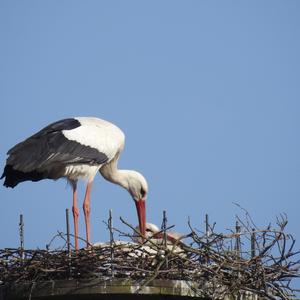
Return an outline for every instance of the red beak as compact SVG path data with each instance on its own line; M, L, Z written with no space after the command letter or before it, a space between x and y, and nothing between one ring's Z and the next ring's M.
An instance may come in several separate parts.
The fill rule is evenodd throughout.
M141 232L142 236L145 236L146 232L146 215L145 200L141 199L139 201L135 200L136 207L138 216L139 224L140 234Z

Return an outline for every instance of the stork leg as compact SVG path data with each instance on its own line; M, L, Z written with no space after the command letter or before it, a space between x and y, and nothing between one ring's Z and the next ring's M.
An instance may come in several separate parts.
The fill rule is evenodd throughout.
M92 188L92 183L93 183L92 181L87 184L87 186L84 200L83 207L85 219L86 229L86 239L87 247L89 247L91 245L90 240L90 196Z
M75 250L78 250L78 223L79 211L77 205L77 182L72 182L73 192L73 205L72 209L74 222L74 230L75 246Z

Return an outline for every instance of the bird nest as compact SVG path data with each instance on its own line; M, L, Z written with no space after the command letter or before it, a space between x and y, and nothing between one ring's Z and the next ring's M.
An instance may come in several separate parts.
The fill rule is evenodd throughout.
M148 284L155 279L184 280L188 282L193 282L193 290L200 295L214 299L223 298L225 294L238 295L244 292L251 292L259 296L271 299L291 299L297 291L293 287L292 279L299 276L299 251L294 251L295 239L284 231L288 220L284 217L280 217L275 227L260 229L248 220L244 223L240 220L236 227L227 234L216 233L213 226L207 226L206 231L202 232L196 229L189 223L190 232L179 239L173 240L171 244L166 237L169 229L165 225L163 230L159 232L161 238L154 237L143 239L139 243L115 241L113 235L117 233L131 237L132 235L108 226L111 238L109 242L74 251L68 242L60 250L47 250L4 249L0 250L0 286L12 283L34 282L65 279L114 278L128 278L139 280L143 279L143 286ZM134 230L135 240L138 233L130 224L122 220L127 225ZM58 232L58 236L67 241L66 235Z

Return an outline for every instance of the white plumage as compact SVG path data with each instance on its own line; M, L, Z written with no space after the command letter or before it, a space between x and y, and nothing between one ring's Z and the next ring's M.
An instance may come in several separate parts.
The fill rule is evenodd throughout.
M163 233L155 224L151 223L146 223L146 232L145 236L147 240L143 240L134 230L133 235L133 242L123 241L114 241L112 245L108 242L97 242L93 244L93 247L102 249L107 248L113 246L115 251L120 251L123 255L127 255L131 257L155 257L159 259L164 259L166 250L182 257L186 256L184 251L182 247L184 244L182 240L184 236L181 234L173 232L167 232L166 239L167 244L165 245ZM136 231L138 231L139 227L136 227ZM155 259L153 262L154 263L158 262ZM142 241L144 243L141 245Z
M122 151L124 147L125 139L125 135L118 127L111 123L107 121L101 119L90 117L79 117L73 118L80 122L81 126L75 128L70 130L63 130L62 132L64 136L68 139L79 143L82 145L91 147L96 149L100 152L105 154L108 158L108 162L112 160L116 155L117 153Z

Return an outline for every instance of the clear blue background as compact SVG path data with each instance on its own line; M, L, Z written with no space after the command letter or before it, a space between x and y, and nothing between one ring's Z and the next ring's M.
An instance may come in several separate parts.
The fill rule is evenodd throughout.
M1 101L0 124L1 136L0 153L1 167L5 165L7 150L49 123L66 117L79 116L95 116L115 122L126 134L126 146L119 163L122 168L139 170L147 178L150 189L147 206L148 220L160 225L163 209L167 210L169 224L176 224L176 231L188 232L187 219L189 215L196 228L203 229L205 212L209 214L210 222L217 222L216 229L223 232L234 224L236 213L243 218L244 212L235 206L234 201L249 211L258 226L265 227L270 221L274 224L279 213L287 213L289 220L288 230L300 241L299 217L300 181L299 140L300 118L300 1L52 1L21 1L1 0L0 5L0 97ZM18 247L18 221L20 212L25 215L25 246L44 248L56 231L65 231L65 208L71 208L71 189L64 180L22 183L14 189L0 188L0 247ZM128 230L117 220L120 215L133 224L137 223L135 208L128 192L96 175L92 197L92 241L107 240L108 234L102 221L106 219L110 207L113 211L115 225L124 230ZM83 215L81 211L80 222L80 234L84 237ZM84 184L80 184L79 196L82 200L84 193Z

